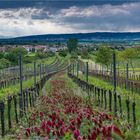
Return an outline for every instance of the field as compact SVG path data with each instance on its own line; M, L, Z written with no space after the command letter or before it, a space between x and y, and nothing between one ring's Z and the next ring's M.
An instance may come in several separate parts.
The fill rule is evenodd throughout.
M0 0L0 140L140 140L140 0Z
M111 69L108 70L100 64L95 62L95 56L92 56L88 59L82 59L79 55L78 59L73 58L70 54L65 57L59 56L57 53L55 56L42 59L36 61L36 68L34 63L27 64L23 64L22 75L23 73L22 86L22 90L21 88L19 70L18 72L19 66L14 74L9 68L1 71L2 80L1 78L0 99L0 114L1 120L0 124L1 130L0 128L1 139L43 139L41 138L50 139L74 139L78 140L87 139L91 140L92 139L113 139L117 140L122 139L140 139L139 131L140 113L139 109L140 103L139 89L137 87L133 87L133 92L131 85L126 89L124 80L122 84L118 79L117 82L116 89L114 94L114 86L112 81L113 77L110 76ZM122 73L118 77L125 79L125 74L121 71L125 71L123 64L119 64L119 73ZM135 75L139 75L139 60L133 60L135 65ZM135 77L129 77L129 81L133 80L139 84L139 80ZM129 71L129 75L131 75L132 68L130 66ZM118 68L116 73L118 74Z

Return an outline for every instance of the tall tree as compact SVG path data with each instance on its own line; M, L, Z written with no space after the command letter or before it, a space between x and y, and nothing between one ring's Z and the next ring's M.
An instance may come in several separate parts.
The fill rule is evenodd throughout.
M67 42L68 51L71 53L72 52L76 50L78 46L78 40L74 38L70 38Z
M121 51L119 55L124 63L125 62L126 62L130 64L133 70L133 72L135 72L134 69L133 63L133 59L138 58L140 54L140 48L139 47L135 47L133 48L127 48L123 51Z
M18 61L19 53L21 53L23 57L24 56L27 54L27 50L25 48L19 47L15 47L17 48L12 48L6 53L4 57L6 57L4 58L15 64L18 64Z
M106 66L108 70L108 67L112 61L112 53L113 53L112 49L106 46L101 46L103 47L100 47L96 54L96 62Z

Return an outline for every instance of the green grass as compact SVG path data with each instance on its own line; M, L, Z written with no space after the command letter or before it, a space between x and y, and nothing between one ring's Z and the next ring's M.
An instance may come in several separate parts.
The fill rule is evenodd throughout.
M35 56L37 54L35 53L29 53L25 56Z
M131 91L129 91L125 89L123 89L119 87L117 87L117 94L120 94L121 96L122 103L122 107L123 111L126 111L126 100L128 97L129 96L131 107L130 106L131 119L132 117L132 103L135 98L136 106L136 115L137 123L140 123L140 118L139 120L140 116L140 109L139 111L140 101L139 103L140 99L140 96L137 94L136 93L132 94ZM89 76L89 83L101 88L108 90L114 91L113 90L113 86L109 83L97 78ZM86 78L85 75L81 75L83 74L79 75L79 78L83 80L87 79ZM126 120L126 117L127 119L126 112L123 112ZM131 121L132 123L132 118Z
M0 90L0 99L4 99L9 95L14 95L19 93L20 87L19 83L16 83L18 84L8 86L8 87L1 89ZM34 77L29 78L28 80L24 81L23 82L23 89L29 88L34 85ZM60 60L62 60L61 62L58 66L59 70L63 65L66 65L68 61L70 56L68 56L64 58L63 57L59 57ZM53 61L54 63L55 57L52 58L47 59L49 60L44 60L48 63L46 64L51 64ZM58 70L55 68L54 68L49 72L55 71L55 69ZM37 81L38 81L40 80L38 75L37 77Z
M56 56L52 56L54 57L50 57L42 59L37 59L36 61L36 65L43 64L44 62L47 66L47 64L51 64L56 58ZM33 69L34 65L33 63L28 63L30 64L24 64L25 67Z
M4 99L9 95L14 95L18 93L20 89L20 85L18 82L17 84L9 86L6 88L0 89L0 99ZM34 84L34 77L31 78L25 81L23 81L23 89L26 89L32 87ZM40 80L38 75L37 77L37 81L39 81Z
M133 66L135 71L139 71L139 75L140 73L140 57L136 58L133 58L132 61ZM90 59L80 59L83 60L85 62L87 62L87 60L90 64L90 60L91 61L95 62L96 60L96 55L90 54ZM124 66L124 62L126 65L126 62L122 61L120 62L119 63L119 67L121 70L125 70ZM129 70L132 71L133 69L130 63L129 65ZM117 61L117 63L118 63L118 62ZM99 63L99 65L100 65L100 64Z
M89 102L88 98L87 97L87 93L82 90L78 87L76 83L74 83L72 79L67 77L67 74L63 75L61 75L63 76L58 78L61 79L59 78L63 79L65 82L65 86L72 90L73 90L73 92L77 95L83 97L85 101ZM140 134L139 131L140 133L139 127L134 127L136 128L133 128L129 130L125 133L126 139L130 139L131 140L136 138L140 138ZM117 125L118 125L123 128L127 125L127 121L126 117L127 117L125 113L127 112L125 112L126 110L126 106L124 105L125 103L125 99L123 96L122 100L123 116L124 114L123 118L119 119L118 123L117 121ZM110 85L107 83L96 78L95 79L91 77L89 77L89 82L92 83L96 84L98 86L103 86L103 88L110 89L112 89L111 85ZM104 111L108 113L109 113L109 111L104 109L104 107L99 106L98 108L97 103L97 102L94 97L94 94L91 99L91 100L94 110L100 111ZM51 84L49 80L48 83L46 85L46 89L47 93L50 93L51 89ZM56 77L52 77L55 79L58 79L57 75ZM137 119L139 119L138 113L137 115ZM80 78L84 78L86 77L81 77L81 76L80 74ZM136 122L139 124L139 121ZM112 113L114 112L110 113L110 114L114 114ZM140 105L138 104L137 104L138 106ZM113 110L113 105L112 108ZM132 109L131 107L130 109ZM138 111L137 109L136 111ZM132 120L131 121L132 123Z
M43 63L47 65L51 64L52 63L56 60L56 56L52 57L49 57L44 59L40 59L36 60L36 67L37 71L39 71L39 67L37 66L41 63L42 65ZM12 72L8 73L10 72L7 73L1 77L1 81L7 79L9 79L11 77L18 77L19 73L14 73ZM27 64L23 64L23 68L25 68L29 69L30 68L33 72L34 67L34 63L29 63ZM23 71L23 72L23 73L27 74L29 73L24 70Z

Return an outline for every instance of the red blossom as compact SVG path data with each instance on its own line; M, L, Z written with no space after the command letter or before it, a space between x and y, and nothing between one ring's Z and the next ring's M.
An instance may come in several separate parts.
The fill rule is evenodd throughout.
M35 133L38 135L40 135L40 129L37 127L33 128L35 129Z
M46 123L47 122L43 121L41 123L41 127L44 131L46 124Z
M93 118L92 120L95 124L99 124L98 123L97 119Z
M65 88L65 84L64 81L60 80L54 80L50 83L52 83L52 92L49 96L47 95L41 96L40 99L41 102L46 108L47 111L42 112L41 110L36 112L37 113L32 113L30 120L33 130L34 131L36 135L40 135L40 137L45 137L45 139L44 140L52 139L52 137L58 139L61 137L64 138L66 133L72 134L74 136L70 138L72 139L81 140L88 140L86 139L92 140L96 140L99 135L102 136L102 140L108 140L112 139L112 133L116 133L118 135L122 138L124 138L124 136L120 130L119 128L114 125L109 125L113 122L112 116L107 114L103 112L95 111L88 105L84 106L83 102L84 103L82 98L76 95L71 94L69 90ZM25 134L28 138L31 134L30 128L26 128ZM83 127L87 127L89 128L85 129L86 133L83 137L82 132ZM36 121L37 122L35 127L35 123L31 123Z
M46 128L46 132L48 136L49 135L51 130L50 129L48 125Z
M66 130L65 127L61 127L60 132L61 135L63 136L64 135Z
M30 128L26 128L26 132L25 133L27 137L29 137L31 133L31 132Z
M52 123L49 119L46 124L49 126L52 126Z
M88 112L86 115L87 120L88 119L90 119L90 114Z
M78 116L77 119L76 118L78 126L80 126L81 122L81 120Z
M56 132L56 133L58 137L60 137L60 133L58 129Z
M124 139L124 136L119 128L114 125L112 127L114 133L118 134L120 137Z
M64 122L60 119L58 122L59 125L62 125L63 123Z
M75 126L71 124L69 127L71 130L75 130Z
M77 138L79 138L77 137L81 135L80 134L79 130L75 129L73 133L74 137Z
M82 140L82 137L80 136L78 136L77 140Z
M45 137L44 140L49 140L48 137Z
M97 135L95 131L93 131L92 130L91 139L95 140L97 137Z
M73 119L71 122L72 126L73 125L75 124L75 120Z
M99 126L96 130L96 133L97 135L100 134L100 130Z
M43 112L40 112L39 115L41 117L43 117Z

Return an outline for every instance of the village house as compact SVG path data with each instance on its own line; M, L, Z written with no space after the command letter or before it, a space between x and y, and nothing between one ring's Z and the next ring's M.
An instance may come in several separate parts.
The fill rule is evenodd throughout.
M5 52L6 51L6 47L0 47L0 52Z
M24 46L23 46L28 52L29 53L35 51L36 53L34 46L28 45Z
M39 46L34 46L35 48L35 52L41 51L44 52L46 48L46 46L37 45Z

